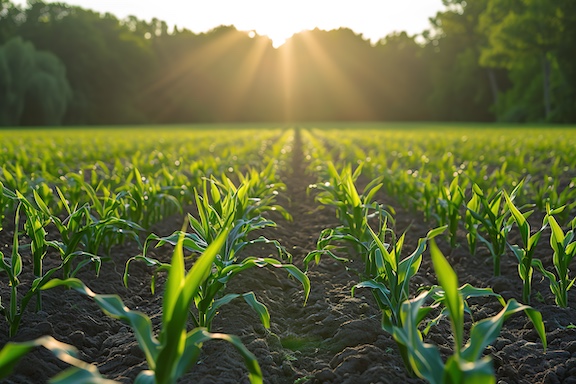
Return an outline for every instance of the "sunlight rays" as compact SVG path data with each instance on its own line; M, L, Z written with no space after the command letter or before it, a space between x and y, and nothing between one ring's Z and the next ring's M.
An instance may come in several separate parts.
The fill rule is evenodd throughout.
M159 80L148 88L147 94L156 106L158 119L178 112L207 121L247 121L248 117L259 111L265 120L269 116L282 116L284 121L322 120L329 116L344 120L369 119L375 116L375 106L360 89L373 78L370 68L364 68L359 58L363 48L353 49L355 39L360 38L349 30L326 32L317 29L296 34L278 49L274 49L268 37L259 35L254 31L239 31L232 27L221 27L192 39L174 40L173 44L181 44L179 57L166 58L167 68ZM335 33L339 33L352 42L349 46L335 43Z
M157 102L162 105L160 117L168 115L177 108L177 100L182 97L188 97L193 93L200 109L204 101L220 99L222 107L221 112L223 116L229 116L233 118L242 109L245 98L252 86L261 66L261 62L268 49L272 50L271 42L267 37L254 35L238 31L233 27L220 27L201 36L196 44L188 44L182 47L183 54L170 63L170 67L161 78L149 87L146 93L155 97ZM174 84L181 91L168 94L163 90L170 88L174 90ZM223 81L227 89L225 93L216 91ZM239 56L243 58L239 63L228 57L232 54L234 58Z
M362 116L373 116L374 114L370 104L348 73L342 70L333 51L329 53L317 39L319 35L326 32L316 29L312 31L304 31L294 36L284 45L279 48L280 54L280 75L282 79L284 113L286 120L292 120L296 114L308 116L313 119L321 118L322 114L326 112L336 113L340 118L353 119Z

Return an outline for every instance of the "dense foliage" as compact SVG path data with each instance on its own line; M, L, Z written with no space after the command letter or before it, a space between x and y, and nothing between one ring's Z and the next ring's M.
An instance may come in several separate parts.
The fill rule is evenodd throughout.
M431 19L431 28L418 37L396 32L374 44L349 29L305 31L297 34L276 50L270 39L223 25L205 33L197 34L185 29L169 29L166 23L156 19L145 21L132 17L121 20L110 14L104 14L61 3L30 2L23 9L7 0L0 0L0 53L0 103L4 108L11 103L22 107L1 112L0 123L7 125L165 123L232 121L408 120L475 121L537 121L576 122L576 62L573 47L576 41L576 13L574 1L514 0L444 1L446 8ZM14 69L7 64L15 59L5 55L17 36L17 41L30 55L37 50L35 83L31 85L13 84ZM65 66L67 83L60 80Z

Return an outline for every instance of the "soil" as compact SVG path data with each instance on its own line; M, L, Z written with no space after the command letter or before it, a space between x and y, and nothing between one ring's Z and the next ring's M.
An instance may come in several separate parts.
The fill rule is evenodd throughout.
M350 290L358 281L357 276L338 262L324 257L319 264L310 266L311 294L305 307L301 285L284 274L270 269L247 270L235 277L227 287L228 293L254 291L258 299L268 307L272 325L268 331L262 326L256 314L241 299L224 306L215 319L212 331L238 335L249 350L255 354L263 371L266 383L423 383L407 373L392 337L380 328L381 315L369 291L360 289L353 298ZM43 292L43 311L34 313L34 300L29 305L16 336L9 340L6 321L0 322L0 346L9 341L24 341L47 335L77 347L82 360L96 364L104 377L130 384L139 372L148 367L129 327L104 315L96 304L76 291L57 288ZM548 348L545 352L532 325L522 313L507 320L499 338L485 351L493 360L498 383L576 383L576 290L570 293L568 309L557 308L547 282L535 271L532 305L541 312L547 332ZM286 221L279 216L272 216L279 226L262 231L261 235L279 240L293 255L293 262L300 267L306 254L314 249L321 230L338 226L334 210L319 205L307 190L308 185L317 181L315 175L306 174L301 154L296 150L291 172L283 176L288 189L280 196L280 203L293 215L293 221ZM136 244L128 244L114 248L112 260L103 264L99 278L87 268L78 275L96 293L118 293L128 307L146 312L156 325L161 315L162 278L158 283L156 296L150 292L151 270L142 263L132 263L129 288L123 287L122 278L125 262L139 252ZM439 245L457 272L461 284L467 282L480 287L491 287L506 298L521 298L521 282L514 257L510 254L502 260L502 276L493 279L491 260L486 249L480 248L476 257L469 256L464 233L459 238L461 246L451 251L446 241L439 239ZM247 373L240 356L227 342L213 341L204 344L200 360L180 382L185 383L247 383ZM39 347L25 357L5 383L43 383L68 366L44 349ZM400 209L393 199L380 193L378 200L396 207L396 232L401 233L409 227L404 248L407 256L433 225L424 221L420 214ZM426 336L426 341L436 345L445 356L451 353L452 338L448 322L443 320ZM419 287L434 284L435 278L428 252L414 281L413 292ZM481 300L470 304L476 320L494 314L501 308L495 300ZM152 232L166 236L181 228L184 217L176 215L153 227ZM551 251L545 234L537 255L551 268ZM255 247L246 249L245 256L267 256L274 253L274 248ZM5 228L0 234L0 243L5 251L9 249L13 229ZM153 257L168 261L173 251L168 245L153 251ZM9 298L6 277L1 277L0 294L6 304ZM31 276L23 272L22 283L29 284Z

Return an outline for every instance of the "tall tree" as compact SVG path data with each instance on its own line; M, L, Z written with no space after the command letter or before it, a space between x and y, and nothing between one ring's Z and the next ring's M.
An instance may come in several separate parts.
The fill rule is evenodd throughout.
M553 72L557 66L556 52L561 41L565 26L562 22L563 9L560 2L544 0L489 0L487 8L481 17L481 29L486 32L489 40L488 46L482 51L481 64L494 67L502 67L512 70L521 70L525 75L521 81L528 83L535 80L542 81L542 107L544 118L549 120L552 116L553 102L552 88ZM539 76L536 72L529 76L530 68L535 69L536 65L540 65Z
M153 57L146 37L134 34L114 16L110 14L105 15L60 3L45 3L41 1L31 1L26 11L25 21L18 27L18 33L40 49L52 52L63 61L67 69L68 78L74 93L73 101L66 115L66 122L70 124L99 124L144 122L146 118L138 104L141 88L147 82Z
M461 120L474 120L479 121L494 120L489 107L496 102L500 90L506 86L507 80L505 71L482 67L479 62L482 47L488 42L485 35L479 28L480 18L489 0L466 1L462 0L443 0L446 10L439 13L431 19L432 29L426 36L428 40L426 51L428 67L427 76L433 84L428 101L436 119Z
M0 47L0 125L57 125L61 123L71 96L71 91L65 73L65 68L57 57L48 52L37 51L32 44L17 37L10 40L4 45Z

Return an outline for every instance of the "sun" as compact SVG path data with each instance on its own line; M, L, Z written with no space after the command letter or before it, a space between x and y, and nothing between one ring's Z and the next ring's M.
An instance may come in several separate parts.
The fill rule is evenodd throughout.
M265 36L269 38L272 42L273 48L278 48L286 42L290 38L295 34L305 29L286 22L284 23L275 23L267 22L265 23L260 23L261 25L257 26L253 29L251 29L248 33L250 37L255 37L256 35Z
M241 9L240 7L234 9L234 18L230 17L229 21L240 30L253 31L259 35L268 37L272 42L273 47L277 48L282 45L295 34L308 29L313 29L321 26L331 19L330 13L319 14L313 7L307 7L299 0L295 0L292 2L273 2L260 0L251 2L252 6Z

